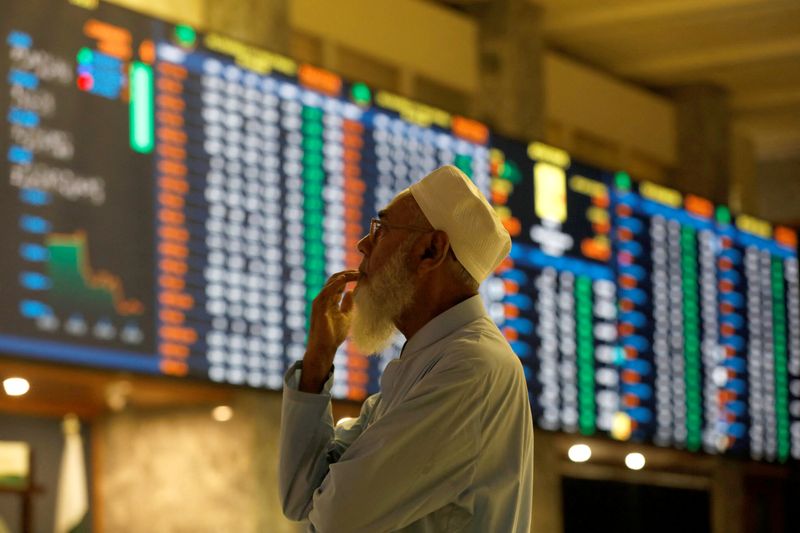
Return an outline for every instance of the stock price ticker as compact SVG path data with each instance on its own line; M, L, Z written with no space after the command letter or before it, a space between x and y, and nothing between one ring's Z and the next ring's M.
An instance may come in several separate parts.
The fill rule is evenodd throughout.
M492 201L514 238L511 254L487 283L494 317L525 366L535 423L541 428L645 442L710 453L721 453L779 462L800 457L800 303L796 231L745 215L734 216L727 207L650 182L634 183L626 173L605 171L573 160L567 152L539 143L524 144L493 136L491 153Z
M542 428L776 461L800 458L800 304L796 231L728 210L707 200L575 161L567 152L544 144L521 142L494 135L482 124L251 46L215 33L203 34L104 3L3 0L0 107L7 121L0 131L3 150L0 207L5 255L1 267L0 350L4 355L200 379L278 390L287 366L303 357L310 303L331 273L360 264L356 243L367 230L370 217L416 179L444 163L459 166L488 197L513 239L512 253L480 289L485 305L524 365L535 423ZM400 353L404 340L400 335L384 353L369 358L346 341L337 354L333 396L357 401L378 390L381 369Z
M246 386L280 389L286 367L303 356L311 302L332 272L359 266L361 257L355 248L373 215L416 178L443 164L456 164L489 194L488 131L484 125L359 83L348 83L333 73L240 43L219 34L200 35L188 26L172 25L103 3L90 10L66 2L38 1L27 3L3 1L3 85L0 102L7 121L0 134L5 151L2 207L7 255L1 273L8 305L3 311L0 345L6 353L68 362L200 378ZM380 371L402 349L402 337L380 357L368 358L346 343L336 356L335 397L359 400L377 390Z

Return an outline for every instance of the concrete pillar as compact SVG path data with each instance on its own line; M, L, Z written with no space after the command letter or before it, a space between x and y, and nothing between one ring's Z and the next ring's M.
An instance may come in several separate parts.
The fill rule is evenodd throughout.
M203 0L205 4L205 12L206 18L205 27L206 31L222 33L233 38L265 49L269 51L285 55L289 55L290 31L288 12L288 0Z
M744 476L742 465L728 459L718 458L712 477L711 498L711 532L716 533L744 533L745 529L744 524L745 497Z
M479 27L480 86L474 107L475 116L490 125L497 132L523 140L543 140L545 131L543 83L543 53L544 49L541 8L532 4L529 0L497 0L469 8Z
M729 169L730 139L730 114L727 97L723 89L710 85L693 85L672 89L671 94L676 105L677 114L678 150L678 164L674 177L670 181L673 186L681 191L694 193L720 203L727 203L730 183Z
M554 434L536 428L534 447L534 478L533 515L531 533L555 533L563 531L561 476L559 465L561 458L559 457Z
M730 185L727 202L734 211L769 218L769 214L760 212L758 203L757 168L754 144L750 138L743 134L734 131L731 138L730 169Z

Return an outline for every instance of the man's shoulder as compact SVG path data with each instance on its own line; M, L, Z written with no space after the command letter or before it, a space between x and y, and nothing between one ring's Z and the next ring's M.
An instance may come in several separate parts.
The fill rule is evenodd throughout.
M519 359L495 324L487 317L482 317L467 324L444 340L441 349L443 353L442 361L449 365L467 365L480 371L515 371L520 365Z

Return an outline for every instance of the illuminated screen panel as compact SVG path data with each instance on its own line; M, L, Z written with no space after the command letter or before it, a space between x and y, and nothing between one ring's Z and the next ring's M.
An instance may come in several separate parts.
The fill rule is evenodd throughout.
M152 356L158 346L154 324L157 319L156 275L153 269L155 220L152 207L154 159L131 149L128 132L127 75L121 56L132 54L132 38L143 40L147 25L142 19L125 31L126 42L114 40L109 26L89 22L89 12L65 5L56 5L59 15L40 16L54 5L3 1L2 34L0 108L5 119L0 132L2 187L0 209L3 231L4 259L0 267L4 299L2 323L2 344L4 351L42 357L52 356L86 364L100 364L111 359L123 367L146 372L158 372L158 360ZM94 53L97 43L86 34L106 39L116 55Z
M617 344L617 308L615 278L611 256L610 174L572 160L566 152L536 142L528 146L494 137L491 158L493 176L492 197L513 238L512 252L492 282L504 296L502 302L492 306L492 314L525 366L535 421L543 428L591 433L610 430L619 403L616 364Z
M488 132L482 124L358 84L349 84L332 73L239 43L221 35L202 35L185 26L174 26L105 4L91 11L63 2L4 2L0 25L5 47L0 66L8 81L0 97L6 120L0 139L9 150L3 162L2 211L8 255L0 270L6 298L0 330L0 348L8 354L279 389L286 366L303 357L310 304L331 273L360 264L356 243L367 230L369 218L401 190L430 169L450 162L460 167L488 192ZM377 390L380 370L402 347L400 339L380 357L368 359L345 344L336 357L335 397L359 399Z
M612 196L614 257L619 299L620 407L613 436L714 453L728 453L773 461L799 456L797 363L798 331L790 328L797 320L797 236L794 231L743 215L733 218L726 207L715 205L704 199L647 182L635 184L622 172L616 176Z
M566 152L534 142L528 146L494 136L490 158L492 200L513 237L512 253L486 288L495 298L489 310L525 366L535 421L539 427L707 452L783 461L800 455L800 366L799 362L797 233L747 216L732 217L728 208L651 183L634 183L624 172L615 175L574 160Z

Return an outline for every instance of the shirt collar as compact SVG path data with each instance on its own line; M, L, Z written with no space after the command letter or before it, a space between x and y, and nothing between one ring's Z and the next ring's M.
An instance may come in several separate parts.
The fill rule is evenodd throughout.
M406 358L412 354L436 342L476 319L487 315L480 295L475 295L457 304L438 315L427 323L410 338L403 347L401 358Z

